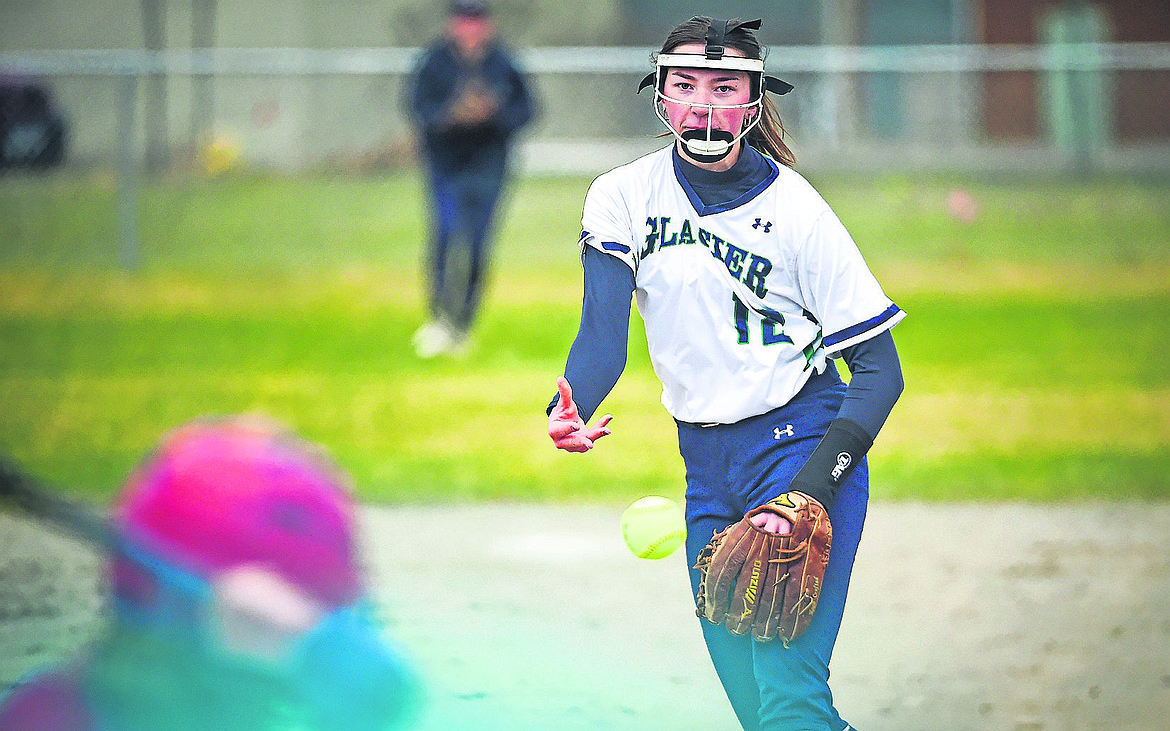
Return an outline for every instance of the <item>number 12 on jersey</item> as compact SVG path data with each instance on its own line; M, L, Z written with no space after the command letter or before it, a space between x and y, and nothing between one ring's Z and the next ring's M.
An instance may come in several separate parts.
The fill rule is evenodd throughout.
M732 294L735 327L737 332L739 344L746 344L750 342L750 333L749 326L752 313L760 315L760 330L763 345L770 345L778 343L793 343L792 339L782 331L785 320L783 314L777 311L764 307L758 309L750 308L741 301L736 294Z

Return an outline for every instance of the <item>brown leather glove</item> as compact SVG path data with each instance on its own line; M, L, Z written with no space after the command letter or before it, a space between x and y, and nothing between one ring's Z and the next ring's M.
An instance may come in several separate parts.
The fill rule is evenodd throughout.
M765 642L778 637L786 644L805 630L813 617L830 554L832 532L827 512L817 500L803 493L792 490L748 512L742 520L715 534L710 542L699 554L695 567L701 575L696 603L698 616L716 624L725 623L730 632L739 636L751 632L756 641ZM793 526L790 533L773 533L756 526L751 519L762 512L772 512L786 519Z
M495 115L500 107L495 95L481 82L477 81L465 84L459 91L451 107L448 118L453 126L470 127L485 123Z

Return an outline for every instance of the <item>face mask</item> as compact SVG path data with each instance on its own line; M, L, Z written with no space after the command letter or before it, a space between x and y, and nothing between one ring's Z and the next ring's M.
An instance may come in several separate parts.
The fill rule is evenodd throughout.
M726 157L759 121L762 117L763 94L766 90L779 95L792 91L793 85L771 76L764 76L764 59L727 55L725 41L727 34L739 29L758 31L762 23L759 19L745 22L714 19L711 22L706 35L704 53L658 53L655 58L655 71L643 78L637 92L653 84L655 88L654 112L676 139L683 145L689 156L701 163L715 162ZM663 94L665 75L669 68L717 69L747 73L755 99L743 104L732 105L696 104L671 99ZM689 130L679 134L666 115L665 105L666 101L697 107L707 107L708 121L706 130ZM751 120L736 134L711 128L715 110L758 108Z
M756 113L736 136L727 131L711 129L715 110L727 110L757 108L762 104L762 96L751 102L733 105L699 104L672 99L660 91L656 91L656 115L685 147L689 156L700 162L707 163L721 160L729 154L736 143L744 137L759 122L760 114ZM665 101L694 108L707 108L707 125L705 130L689 130L679 133L670 122L666 112Z

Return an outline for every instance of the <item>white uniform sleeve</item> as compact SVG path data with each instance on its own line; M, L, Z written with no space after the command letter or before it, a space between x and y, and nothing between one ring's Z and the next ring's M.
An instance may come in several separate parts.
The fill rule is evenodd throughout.
M636 275L637 271L636 255L637 245L631 223L629 210L613 175L605 175L596 179L590 187L585 199L582 219L581 246L591 246L626 263Z
M885 294L866 264L854 241L832 210L826 210L816 221L808 238L798 252L797 267L801 294L808 308L821 324L824 346L827 357L839 357L842 351L892 328L906 315Z

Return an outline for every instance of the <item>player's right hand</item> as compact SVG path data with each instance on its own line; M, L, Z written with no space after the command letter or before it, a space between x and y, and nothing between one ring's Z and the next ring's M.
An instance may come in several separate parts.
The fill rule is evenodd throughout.
M549 416L548 433L556 448L572 452L585 452L592 449L597 440L611 433L607 426L612 419L612 415L605 415L592 426L587 428L580 416L576 405L572 398L572 390L567 380L562 375L557 381L559 399Z

